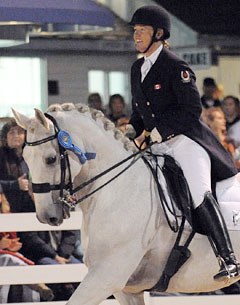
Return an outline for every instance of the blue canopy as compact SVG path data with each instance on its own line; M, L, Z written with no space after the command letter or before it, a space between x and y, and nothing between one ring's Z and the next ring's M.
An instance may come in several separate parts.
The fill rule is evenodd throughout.
M114 17L111 11L99 4L91 0L0 0L0 22L6 22L11 21L36 23L40 24L47 23L74 24L107 27L114 27Z

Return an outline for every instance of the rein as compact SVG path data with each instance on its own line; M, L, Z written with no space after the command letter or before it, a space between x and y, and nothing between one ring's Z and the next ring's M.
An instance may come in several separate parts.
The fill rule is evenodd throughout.
M96 192L101 189L114 180L118 177L128 169L141 158L145 153L148 148L156 143L150 143L147 147L142 150L140 150L137 152L128 157L117 163L111 167L100 173L94 177L83 183L77 187L73 190L73 193L75 193L80 190L87 186L116 168L125 163L131 159L133 159L133 161L126 167L112 178L102 185L96 189L84 196L77 200L76 203L82 202L84 200ZM134 160L135 157L139 157L135 159Z

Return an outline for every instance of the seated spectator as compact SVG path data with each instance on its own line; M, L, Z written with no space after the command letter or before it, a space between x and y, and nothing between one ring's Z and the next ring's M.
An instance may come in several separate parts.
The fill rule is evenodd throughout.
M99 93L91 93L88 97L88 105L91 109L92 108L102 111L105 115L106 111L106 109L105 111L103 104L102 99Z
M217 137L219 141L225 148L227 150L228 150L232 155L234 151L234 147L232 143L228 141L227 137L226 128L226 120L223 112L220 107L212 107L206 110L205 111L205 117L206 123Z
M230 95L223 98L222 108L226 118L226 122L228 137L233 141L235 148L239 147L240 145L240 103L238 98L234 96Z
M227 136L226 125L226 120L223 112L220 107L212 107L207 109L206 110L205 108L203 117L204 117L206 123L217 137L219 141L232 156L234 160L234 158L235 148L233 142L229 140ZM236 163L237 168L240 168L240 162L237 160L235 160L235 165Z
M30 258L35 264L40 265L72 264L78 264L83 262L74 256L75 247L77 239L77 231L66 230L68 231L59 231L27 232L19 232L23 245L21 252L26 256ZM66 300L71 296L75 289L77 285L70 283L65 283L61 284L53 284L49 285L52 289L54 293L55 297L55 301Z
M10 209L12 213L29 211L27 212L35 212L34 203L32 199L32 194L30 190L28 178L28 168L22 156L22 151L25 139L25 131L20 127L19 127L14 119L12 119L3 126L1 136L2 145L0 148L0 183L5 196L10 205Z
M208 77L204 79L203 84L203 96L202 94L201 100L203 108L217 107L221 106L221 101L219 100L218 93L218 88L216 83L214 79L209 77Z
M115 95L111 95L109 101L109 108L110 112L108 116L108 117L115 125L118 119L128 116L124 113L125 107L125 101L122 95L118 94L113 94Z
M44 284L42 283L40 284L14 285L6 285L0 286L0 303L4 303L13 302L15 303L20 302L34 302L42 300L47 301L53 300L54 296L52 290ZM34 262L25 257L19 252L22 248L22 244L16 232L12 232L6 233L0 233L0 266L21 266L34 265ZM8 204L4 194L1 193L1 205L7 206ZM8 208L4 210L8 212Z

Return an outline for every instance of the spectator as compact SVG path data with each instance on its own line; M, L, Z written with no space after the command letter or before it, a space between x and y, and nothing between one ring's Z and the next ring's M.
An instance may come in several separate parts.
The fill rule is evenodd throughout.
M230 142L227 137L226 126L226 120L223 112L221 108L219 107L210 107L212 108L205 109L205 117L206 123L210 128L216 136L221 144L224 146L227 151L229 151L232 156L233 156L235 149L233 143Z
M28 257L38 265L43 265L70 264L78 264L82 262L73 255L73 253L75 250L75 245L77 240L77 236L76 231L58 231L30 232L20 232L19 235L23 243L22 251L21 251L24 255ZM73 283L64 283L62 284L53 284L49 285L52 289L54 293L55 297L55 301L67 299L71 296L74 291L76 287Z
M118 94L113 94L115 95L111 95L109 101L109 108L110 112L108 116L108 117L112 122L116 124L117 120L121 118L123 118L127 116L124 112L125 108L125 101L122 95Z
M240 146L240 103L238 98L234 96L230 95L227 96L223 98L222 108L226 118L227 124L226 122L228 136L233 142L236 149Z
M33 302L42 300L49 301L53 300L54 296L52 290L44 284L42 282L41 284L17 285L6 285L0 286L0 303L4 303L13 302L15 303L20 302ZM21 266L34 265L34 262L23 256L20 252L22 245L16 232L12 232L8 233L0 233L0 266ZM1 192L1 205L7 206L8 203L4 195ZM8 208L6 211L8 212Z
M34 212L35 210L31 192L29 187L28 174L28 168L22 156L22 149L24 144L25 138L25 132L21 127L17 126L16 122L13 118L3 126L1 136L2 143L2 147L0 147L0 181L4 193L10 206L10 209L12 213L29 211L27 212Z
M102 99L99 93L91 93L88 97L88 105L89 107L102 111L105 115L106 111L104 108L103 104Z
M214 79L209 77L208 77L204 79L203 84L203 94L201 98L201 100L203 108L217 107L221 106L221 102L218 97L218 89Z

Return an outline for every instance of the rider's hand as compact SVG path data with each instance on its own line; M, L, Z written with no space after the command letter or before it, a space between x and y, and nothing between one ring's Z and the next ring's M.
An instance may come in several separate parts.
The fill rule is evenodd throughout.
M162 138L156 127L151 131L150 137L153 143L154 142L160 143L162 142Z
M127 124L126 127L124 134L127 138L132 139L134 139L136 136L136 132L134 128L131 124Z

